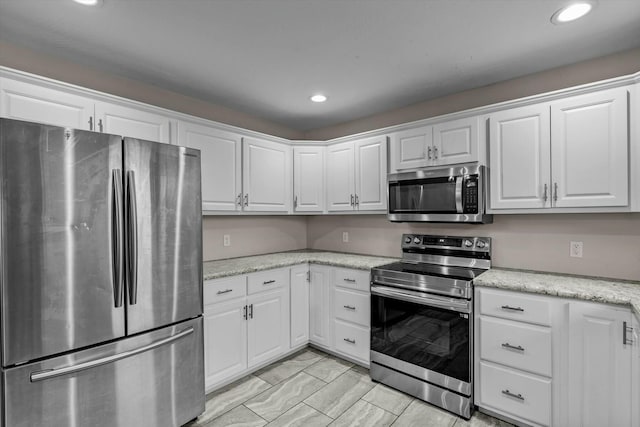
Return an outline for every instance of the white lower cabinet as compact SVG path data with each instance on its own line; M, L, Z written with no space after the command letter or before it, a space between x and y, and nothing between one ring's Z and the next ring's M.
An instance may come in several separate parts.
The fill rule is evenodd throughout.
M204 285L205 389L209 390L247 372L247 370L275 359L289 350L290 331L289 284L289 267L217 280L206 281Z
M290 307L291 305L290 321L291 327L290 344L291 348L303 345L309 342L309 332L310 280L310 273L308 264L291 267Z
M310 327L309 334L309 338L310 342L321 347L330 348L332 343L331 336L331 267L312 264L309 269L310 275L309 306Z
M370 293L369 289L370 281L370 272L341 268L334 268L332 278L333 316L334 338L334 347L336 352L367 365L370 363Z

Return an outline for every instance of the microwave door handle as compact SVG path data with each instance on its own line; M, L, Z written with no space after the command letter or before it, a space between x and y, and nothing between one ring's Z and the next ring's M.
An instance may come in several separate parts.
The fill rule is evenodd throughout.
M463 178L462 176L456 176L455 193L456 213L462 214L463 212L462 194Z

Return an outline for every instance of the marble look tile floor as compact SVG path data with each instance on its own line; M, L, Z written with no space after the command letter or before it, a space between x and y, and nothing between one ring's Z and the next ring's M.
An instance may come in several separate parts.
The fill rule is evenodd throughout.
M287 358L264 368L208 395L205 412L185 427L260 427L264 426L293 427L322 427L326 426L357 427L507 427L512 425L478 412L468 421L412 397L371 380L366 369L313 348L308 347Z

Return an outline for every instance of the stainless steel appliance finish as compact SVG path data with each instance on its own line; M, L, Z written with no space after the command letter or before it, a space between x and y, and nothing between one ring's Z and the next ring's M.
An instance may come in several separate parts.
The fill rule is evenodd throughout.
M57 425L82 426L139 425L174 426L194 418L204 410L202 311L200 156L198 150L89 132L0 118L0 250L1 274L2 425Z
M472 287L473 279L490 268L491 242L490 238L422 235L402 235L403 261L372 269L371 280L372 327L371 332L371 365L370 374L372 378L467 418L471 416L473 405L473 318Z
M493 223L493 216L485 213L486 172L485 167L476 163L469 163L449 167L437 168L430 168L393 174L388 174L388 220L396 222L453 222L476 223Z

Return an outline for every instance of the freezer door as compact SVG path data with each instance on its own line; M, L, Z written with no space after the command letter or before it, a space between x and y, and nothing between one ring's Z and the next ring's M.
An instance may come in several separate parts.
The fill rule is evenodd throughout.
M2 365L7 366L122 337L125 332L125 314L120 296L123 289L122 270L122 238L118 231L124 229L121 196L122 141L120 137L0 118L0 201L2 317Z
M133 426L148 427L181 426L204 411L204 388L202 318L200 317L183 323L87 350L27 365L12 368L3 372L3 382L5 389L5 414L4 425L15 427L50 426L77 426L108 427Z
M127 307L127 334L133 334L200 315L202 311L202 223L199 150L146 141L124 138L126 227L127 231L127 267L126 271Z

